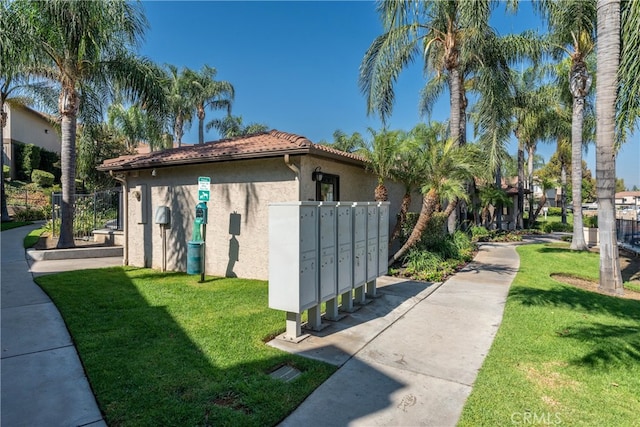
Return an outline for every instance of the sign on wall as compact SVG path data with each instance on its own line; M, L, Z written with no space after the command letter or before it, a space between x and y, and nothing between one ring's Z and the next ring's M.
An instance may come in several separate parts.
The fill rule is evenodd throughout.
M210 198L210 184L211 180L210 177L198 177L198 200L201 201L208 202Z

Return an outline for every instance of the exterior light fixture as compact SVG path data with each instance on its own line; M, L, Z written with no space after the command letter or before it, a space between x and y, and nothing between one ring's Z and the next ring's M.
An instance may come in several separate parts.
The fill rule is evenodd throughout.
M312 173L312 180L315 181L322 181L323 177L323 173L320 171L321 167L316 167Z
M152 169L151 174L153 177L156 177L157 173L156 169L154 169L156 168Z

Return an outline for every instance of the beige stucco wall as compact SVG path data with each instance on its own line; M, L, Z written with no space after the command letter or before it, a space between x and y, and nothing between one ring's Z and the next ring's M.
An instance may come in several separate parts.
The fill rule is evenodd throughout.
M12 143L18 142L25 144L33 144L52 152L60 153L61 138L49 121L33 111L27 109L7 107L7 123L3 131L3 152L5 155L6 164L11 167L12 165L13 150L10 149ZM11 168L12 177L15 178L15 168Z
M211 198L208 203L209 213L206 237L206 274L210 275L268 279L268 207L270 203L313 200L315 196L315 183L310 178L315 166L321 166L324 172L340 175L341 201L373 201L373 190L376 184L375 178L360 167L309 156L295 156L290 161L300 169L300 181L282 158L250 160L156 169L156 176L152 177L151 170L143 170L131 173L128 177L128 251L129 265L159 269L162 265L162 228L154 223L154 213L157 206L165 205L171 208L171 227L166 229L166 266L168 270L186 271L187 243L192 238L195 206L197 202L197 178L204 175L211 178ZM403 187L390 182L391 219L389 227L393 227L402 196ZM240 233L236 235L229 234L232 218L240 220ZM421 202L416 196L413 208L418 211ZM139 202L136 197L136 190L142 194Z

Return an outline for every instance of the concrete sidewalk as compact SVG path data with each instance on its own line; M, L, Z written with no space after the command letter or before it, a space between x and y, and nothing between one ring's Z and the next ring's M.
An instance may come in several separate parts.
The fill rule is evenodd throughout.
M317 425L322 426L455 426L476 377L500 324L509 288L520 264L513 244L483 244L474 261L439 287L385 278L380 283L380 297L360 311L377 310L369 307L388 306L387 313L380 317L345 327L338 326L341 321L297 345L272 341L273 346L340 365L338 371L316 390L289 416L279 425L284 426ZM369 316L358 312L354 316Z
M32 274L55 272L122 264L122 258L99 258L36 262L29 266L23 246L23 239L26 234L41 225L36 224L5 231L0 234L1 244L1 360L1 414L0 423L4 426L105 426L103 419L73 343L59 312L46 294L34 283Z
M513 244L483 244L474 261L443 284L434 284L383 277L378 279L378 299L298 344L274 340L269 345L341 366L337 372L308 397L281 425L286 426L313 425L325 426L414 425L446 426L455 425L500 323L509 287L518 269L519 261ZM119 257L26 262L22 239L35 225L2 232L2 288L1 425L13 426L105 426L104 422L74 346L59 312L47 296L33 281L32 275L122 264Z

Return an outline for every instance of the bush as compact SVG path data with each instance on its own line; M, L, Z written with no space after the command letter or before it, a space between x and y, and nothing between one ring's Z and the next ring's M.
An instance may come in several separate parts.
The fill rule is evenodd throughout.
M3 165L3 177L5 180L9 178L10 176L10 167L7 165Z
M60 162L59 156L57 153L49 151L45 149L41 149L40 156L40 163L38 169L48 172L54 175L54 182L59 182L60 177L61 173L59 162Z
M37 186L42 188L47 187L52 187L54 180L54 176L52 173L44 171L38 169L34 169L31 175L31 179Z
M485 237L489 237L489 231L486 227L482 226L472 226L470 231L471 231L472 240L474 241L478 241Z
M12 218L17 221L27 221L42 220L46 219L46 214L44 210L40 208L29 208L25 209L16 210Z
M545 223L543 226L543 230L545 233L558 232L572 232L573 228L572 224L566 224L559 222L548 222L550 223Z
M40 154L41 148L32 144L26 144L23 149L22 165L23 171L26 177L30 177L33 171L39 167L40 163Z
M584 216L583 219L583 223L584 227L593 228L598 228L598 217L594 215L589 215L591 216Z
M547 215L550 216L561 216L562 212L562 208L560 207L549 207L548 210Z

